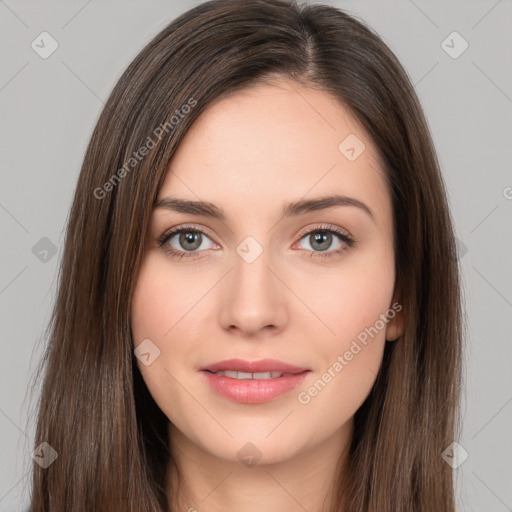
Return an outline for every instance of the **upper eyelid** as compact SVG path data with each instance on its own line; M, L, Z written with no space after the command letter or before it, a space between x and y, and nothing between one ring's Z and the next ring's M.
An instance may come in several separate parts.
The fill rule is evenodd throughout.
M348 236L346 237L353 238L350 232L345 228L328 223L319 223L319 224L307 227L300 230L296 236L301 238L306 235L313 231L320 231L324 230L328 231L332 231L338 234Z
M179 225L164 231L162 237L166 237L167 239L183 231L197 231L208 236L208 237L212 238L212 235L209 234L209 229L199 226L185 224L183 225Z

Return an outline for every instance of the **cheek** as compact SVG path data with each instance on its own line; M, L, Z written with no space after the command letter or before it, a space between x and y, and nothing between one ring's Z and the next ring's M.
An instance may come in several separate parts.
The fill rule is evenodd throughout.
M157 348L158 357L149 365L143 364L141 360L137 360L138 367L153 397L158 401L160 388L165 388L169 386L169 379L172 380L171 374L175 374L174 362L186 357L183 353L188 347L186 343L179 343L178 339L183 339L183 331L187 326L187 313L191 308L190 302L197 301L197 293L193 292L192 286L186 286L182 279L169 273L169 265L163 265L155 255L149 254L146 258L141 268L132 300L131 320L132 336L134 348L138 347L143 341L149 339Z
M158 274L153 271L147 271L143 269L139 277L132 301L132 329L135 346L142 341L142 339L149 338L156 341L170 328L172 319L169 313L173 310L168 303L169 299L169 295L163 285L163 280L159 278Z
M179 329L181 321L186 323L186 315L201 296L202 288L197 279L188 279L184 281L177 271L173 276L172 267L154 255L150 254L143 263L132 299L132 310L131 314L133 339L135 346L146 338L152 339L159 345L168 344L174 332Z
M188 394L182 392L179 382L184 382L190 369L183 363L189 359L191 353L201 350L200 340L205 338L198 335L197 330L201 328L200 323L193 320L199 318L211 320L205 310L208 301L201 301L207 290L215 285L215 276L208 276L206 272L201 275L201 279L197 278L197 273L185 275L184 270L178 270L156 255L149 254L142 265L132 299L131 324L134 349L144 340L149 339L158 347L159 355L148 367L137 359L138 367L152 397L171 421L180 420L174 417L177 411L192 407ZM171 395L173 400L168 400Z
M324 268L315 272L314 277L295 279L297 295L307 298L307 304L310 310L315 313L319 321L314 321L323 342L318 345L323 348L331 355L345 350L359 335L363 338L367 328L374 327L377 321L378 338L385 339L385 326L379 318L390 308L393 295L395 279L393 250L389 243L376 243L368 250L350 253L346 256L336 269Z

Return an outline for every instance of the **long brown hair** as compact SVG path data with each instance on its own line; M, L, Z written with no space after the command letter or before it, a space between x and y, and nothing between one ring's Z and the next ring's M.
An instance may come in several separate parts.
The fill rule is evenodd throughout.
M223 95L281 76L330 92L344 104L370 134L383 160L393 203L396 275L406 330L398 340L386 344L383 363L371 393L355 415L354 437L350 449L350 476L338 477L332 512L345 503L345 512L455 512L453 469L441 458L442 451L458 437L463 328L458 262L445 190L428 126L411 82L397 59L374 31L346 12L323 4L301 4L285 0L214 0L203 3L182 14L154 37L132 62L116 84L95 127L85 155L68 221L57 298L48 331L48 345L39 369L44 376L38 411L35 447L46 441L59 455L47 469L33 462L31 512L110 511L168 511L165 483L166 468L175 463L168 444L167 419L150 396L135 363L130 328L131 297L144 253L144 241L155 199L171 159L187 130L204 109Z

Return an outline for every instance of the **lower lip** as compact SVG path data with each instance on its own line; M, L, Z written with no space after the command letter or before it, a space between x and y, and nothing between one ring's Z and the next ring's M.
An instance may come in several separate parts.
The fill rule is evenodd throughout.
M219 375L206 371L201 372L205 377L209 385L219 394L237 403L254 404L258 404L268 402L296 388L302 383L309 371L309 369L301 373L289 376L270 379L236 379Z

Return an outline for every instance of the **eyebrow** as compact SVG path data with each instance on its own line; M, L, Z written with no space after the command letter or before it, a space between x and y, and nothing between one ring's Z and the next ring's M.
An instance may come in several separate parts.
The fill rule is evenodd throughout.
M281 217L292 217L301 215L315 211L323 210L335 207L346 206L359 208L367 214L375 221L374 215L371 209L364 203L354 198L340 195L330 195L313 199L306 199L285 204L281 211ZM157 201L154 208L164 209L181 213L209 217L225 221L226 215L223 209L210 202L204 201L195 201L169 197L165 197Z

